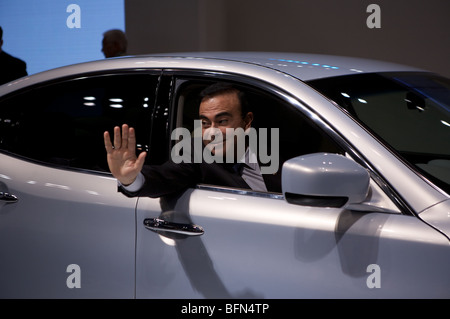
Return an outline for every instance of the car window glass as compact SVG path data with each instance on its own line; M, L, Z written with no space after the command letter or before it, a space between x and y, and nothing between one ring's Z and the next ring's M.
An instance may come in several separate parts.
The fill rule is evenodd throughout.
M291 158L302 155L319 152L327 152L344 154L342 148L318 127L304 116L300 111L292 106L289 102L282 99L274 94L259 88L233 83L233 85L238 87L245 92L249 105L249 109L254 115L252 126L258 135L258 142L259 144L262 137L261 133L264 129L267 133L266 144L266 150L263 155L269 155L269 157L278 156L280 163L279 170L281 170L282 163ZM195 128L194 121L199 119L198 109L200 102L199 96L202 89L214 82L207 81L203 82L197 81L189 81L180 86L177 97L177 106L176 127L187 128L193 136ZM257 155L260 156L262 151L258 144L259 150ZM277 143L276 147L272 147L271 143ZM272 154L275 149L279 154ZM270 164L260 164L262 167ZM278 138L272 136L278 134ZM172 141L174 145L176 141Z
M317 80L308 83L345 108L358 120L420 172L425 175L444 190L450 192L450 81L437 75L425 73L384 73L380 74L364 74Z
M31 159L57 166L77 168L100 171L108 171L103 140L103 132L108 129L111 133L114 126L126 123L136 128L138 149L147 150L150 133L150 118L154 105L157 77L143 74L137 75L114 75L77 79L35 88L0 102L0 146L1 150Z

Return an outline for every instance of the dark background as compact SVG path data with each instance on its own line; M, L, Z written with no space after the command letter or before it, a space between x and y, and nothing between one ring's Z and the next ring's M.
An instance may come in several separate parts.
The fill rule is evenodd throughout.
M371 58L406 64L434 71L450 77L450 45L449 41L450 21L450 0L273 0L125 0L125 22L129 45L128 54L160 53L179 51L213 51L220 50L298 52L330 54ZM366 12L368 5L374 3L381 7L381 29L369 29L365 22L371 13Z

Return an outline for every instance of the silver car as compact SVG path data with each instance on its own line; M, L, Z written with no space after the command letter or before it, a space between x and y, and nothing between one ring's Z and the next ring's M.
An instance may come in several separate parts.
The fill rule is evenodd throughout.
M355 58L305 54L269 53L210 52L115 58L69 66L22 78L0 87L0 298L405 298L450 298L450 80L435 74L410 67ZM255 129L277 129L278 137L272 150L282 161L282 193L261 192L210 185L198 185L180 194L158 198L130 198L117 191L117 182L108 171L102 133L126 122L137 130L137 151L148 151L147 164L157 165L169 160L176 141L171 134L175 128L194 129L199 93L202 88L217 81L231 83L245 89L255 114Z

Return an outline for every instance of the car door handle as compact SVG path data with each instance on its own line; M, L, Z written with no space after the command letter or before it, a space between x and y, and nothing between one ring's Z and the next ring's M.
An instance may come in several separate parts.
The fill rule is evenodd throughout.
M8 202L9 203L13 203L18 201L18 197L9 193L5 192L0 192L0 201Z
M180 234L190 236L197 236L201 235L205 232L202 227L194 224L185 224L179 223L169 222L163 219L157 218L149 218L144 220L144 226L148 229L157 232L166 232Z

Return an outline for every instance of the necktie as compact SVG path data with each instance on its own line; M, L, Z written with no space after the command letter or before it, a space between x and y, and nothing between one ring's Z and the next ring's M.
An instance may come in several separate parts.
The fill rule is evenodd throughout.
M232 166L232 167L235 172L240 175L241 175L242 171L243 167L244 169L245 164L243 163L237 163Z

